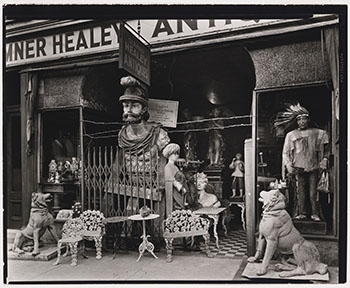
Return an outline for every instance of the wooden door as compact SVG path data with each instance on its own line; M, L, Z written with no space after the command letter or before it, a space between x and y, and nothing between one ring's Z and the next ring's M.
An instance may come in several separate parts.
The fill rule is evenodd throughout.
M5 117L6 117L5 121L4 146L5 151L4 155L5 167L6 167L4 181L6 194L7 214L7 228L15 229L21 227L23 222L22 199L22 183L21 160L21 123L19 107L8 107Z

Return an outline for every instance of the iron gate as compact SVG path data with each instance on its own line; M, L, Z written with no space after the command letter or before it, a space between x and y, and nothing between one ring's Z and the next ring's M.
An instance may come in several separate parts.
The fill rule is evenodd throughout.
M83 196L85 209L94 209L102 211L105 217L126 216L137 214L142 206L146 205L151 209L151 213L161 214L160 203L162 200L162 189L160 185L159 172L158 149L144 150L132 150L122 149L117 146L95 146L93 147L88 147L84 156L84 181ZM152 221L152 234L160 235L160 224L163 219L161 217L156 221ZM135 225L129 225L129 234Z

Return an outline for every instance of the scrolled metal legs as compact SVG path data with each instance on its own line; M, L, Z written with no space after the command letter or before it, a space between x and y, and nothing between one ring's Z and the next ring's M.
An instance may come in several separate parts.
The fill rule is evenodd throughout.
M174 238L170 238L170 239L165 238L166 245L167 255L166 261L169 263L172 262L172 255L173 245L172 245Z
M57 247L57 260L52 264L54 265L58 265L60 261L61 252L62 242L59 241Z
M205 245L206 253L209 258L213 258L214 256L211 254L209 246L210 237L209 233L204 235L203 236L205 243Z
M246 231L245 216L245 204L237 204L237 206L241 209L241 213L242 227L244 231Z
M75 243L69 243L70 248L71 252L71 256L72 258L71 262L71 266L76 266L77 264L77 256L78 248L77 250L78 244L78 242L73 242Z
M219 241L217 231L217 227L219 215L208 215L209 218L213 219L214 223L213 224L213 230L214 236L216 240L216 245L219 250Z
M95 244L96 248L96 259L101 259L102 257L102 236L97 236L99 237L94 237Z
M139 246L139 253L140 253L138 258L137 261L138 262L146 250L151 253L151 254L154 258L158 259L158 257L154 254L153 249L154 251L154 245L150 242L148 241L149 235L142 235L141 237L143 240L141 244Z
M228 232L227 230L226 223L227 213L225 210L222 216L222 221L221 221L223 229L224 229L224 233L225 237L228 237L227 232Z

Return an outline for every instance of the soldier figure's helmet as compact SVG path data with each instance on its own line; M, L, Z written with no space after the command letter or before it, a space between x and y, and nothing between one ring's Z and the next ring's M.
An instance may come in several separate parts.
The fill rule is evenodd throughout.
M133 77L131 76L125 76L127 77L122 77L120 81L120 84L126 88L123 95L119 97L119 101L121 102L126 101L137 101L141 103L145 106L148 106L148 95L147 88L139 81Z

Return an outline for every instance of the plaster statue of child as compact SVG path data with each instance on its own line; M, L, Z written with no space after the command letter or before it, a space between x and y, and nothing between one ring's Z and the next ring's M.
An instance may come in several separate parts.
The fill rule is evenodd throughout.
M240 197L243 196L244 186L244 163L242 160L242 155L241 153L237 153L235 157L233 158L231 163L229 166L230 169L234 170L231 176L233 177L232 184L232 194L231 198L232 198L236 196ZM240 194L236 195L236 194L236 190L238 190Z
M198 196L198 203L203 207L212 207L217 208L221 206L220 202L215 194L207 193L205 190L208 184L208 179L206 174L202 172L203 173L197 173L195 176L195 180Z
M168 163L166 165L164 169L166 194L167 203L166 204L166 214L168 215L175 210L184 209L186 205L185 195L188 191L185 175L178 168L175 163L179 157L180 145L173 143L171 143L166 146L162 152L164 157L168 159Z

